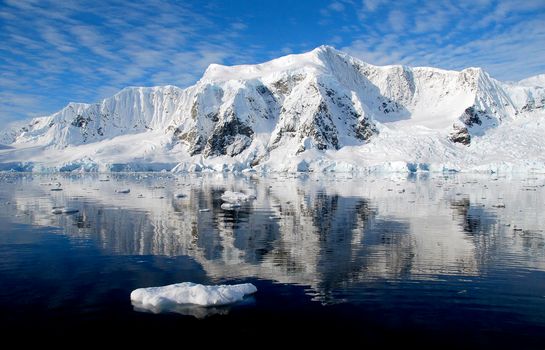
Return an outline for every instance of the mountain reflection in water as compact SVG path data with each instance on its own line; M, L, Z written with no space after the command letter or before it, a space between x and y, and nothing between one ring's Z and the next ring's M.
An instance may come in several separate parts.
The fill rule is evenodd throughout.
M104 251L114 255L145 255L188 256L197 262L212 281L251 278L270 280L279 283L307 286L307 293L322 303L349 301L357 295L349 295L337 300L332 292L362 282L376 280L433 280L451 276L480 276L493 264L506 268L544 271L545 267L544 233L545 218L538 214L544 210L544 179L422 175L418 176L393 175L389 177L311 176L306 175L234 176L219 174L204 174L200 176L177 176L165 174L113 174L104 182L105 175L22 175L2 174L5 185L0 188L2 214L19 223L42 226L59 226L68 237L83 237L91 239ZM256 194L256 199L234 210L222 210L220 195L227 190ZM56 216L50 212L55 207L79 208L78 214ZM61 182L63 191L51 192L51 184ZM116 193L118 188L130 188L130 193Z

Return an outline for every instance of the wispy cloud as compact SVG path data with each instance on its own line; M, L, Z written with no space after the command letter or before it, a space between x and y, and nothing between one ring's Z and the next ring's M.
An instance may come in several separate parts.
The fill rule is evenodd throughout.
M522 2L513 0L493 1L486 0L434 1L429 2L410 0L393 5L379 0L365 0L353 9L361 20L359 25L361 30L342 49L368 62L376 64L401 64L442 67L449 69L461 69L471 66L481 66L497 78L505 80L517 80L529 75L545 71L545 1L526 1ZM389 25L377 25L383 23Z
M384 0L363 0L362 2L364 11L374 12L380 6L387 2Z
M389 12L388 19L388 23L391 28L394 32L402 32L405 28L405 21L406 23L405 15L402 11L398 10L393 10Z
M0 66L0 121L18 118L43 112L49 113L64 105L68 99L89 102L100 99L128 85L154 85L173 84L185 87L197 80L209 63L235 62L248 59L248 52L235 45L237 37L247 29L246 23L234 19L228 29L213 21L215 13L202 13L181 2L156 0L131 2L116 0L105 2L84 1L26 0L6 0L0 7Z

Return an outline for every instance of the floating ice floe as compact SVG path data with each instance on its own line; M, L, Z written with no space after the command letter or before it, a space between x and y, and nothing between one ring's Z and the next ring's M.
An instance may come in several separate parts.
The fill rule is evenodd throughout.
M123 194L130 193L130 189L126 188L128 189L118 189L114 191L117 193L121 193Z
M224 203L221 205L221 209L226 210L233 210L237 209L241 207L241 204L237 202L233 203Z
M74 208L65 208L55 207L57 208L53 208L51 212L53 214L70 214L79 212L79 210Z
M135 307L141 310L148 310L153 312L170 311L180 306L193 306L210 307L228 305L241 301L247 295L255 293L257 289L254 285L250 283L231 285L204 285L188 282L184 282L165 286L134 289L130 296L132 302Z
M199 209L199 212L208 212L211 210L208 208L202 208L204 209Z
M255 196L246 194L241 192L225 191L222 195L221 197L222 201L229 203L237 203L246 202L250 200L255 199Z

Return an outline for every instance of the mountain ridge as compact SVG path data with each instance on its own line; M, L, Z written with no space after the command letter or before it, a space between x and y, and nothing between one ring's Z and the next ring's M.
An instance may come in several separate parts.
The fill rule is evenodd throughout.
M543 87L497 81L480 68L467 68L459 72L425 67L412 67L400 65L374 66L328 46L321 46L309 52L281 57L261 64L233 66L210 65L196 84L184 89L171 85L155 87L129 87L95 104L72 103L50 116L35 118L22 129L3 131L0 141L12 148L0 151L0 169L24 168L39 171L57 170L110 171L114 169L129 170L157 170L155 164L174 171L230 170L291 171L369 171L377 169L411 171L415 168L431 170L474 170L489 162L491 171L501 163L521 163L518 158L479 159L479 150L473 148L480 142L498 142L489 139L495 129L519 125L521 121L536 122L544 117L545 91ZM404 135L395 146L397 155L390 148L394 135ZM541 164L541 157L523 164L525 168ZM414 149L415 142L422 147L437 148L428 150Z

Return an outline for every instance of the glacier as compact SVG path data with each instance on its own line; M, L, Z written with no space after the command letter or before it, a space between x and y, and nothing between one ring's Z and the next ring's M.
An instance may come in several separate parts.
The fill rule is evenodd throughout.
M515 82L500 82L478 67L452 71L428 67L374 66L328 46L321 46L309 52L284 56L262 64L232 66L210 65L196 84L184 89L173 86L147 87L128 87L111 97L94 104L70 103L59 112L9 127L0 132L0 170L46 172L59 171L82 172L149 171L193 172L353 172L361 173L384 172L545 172L545 74Z

